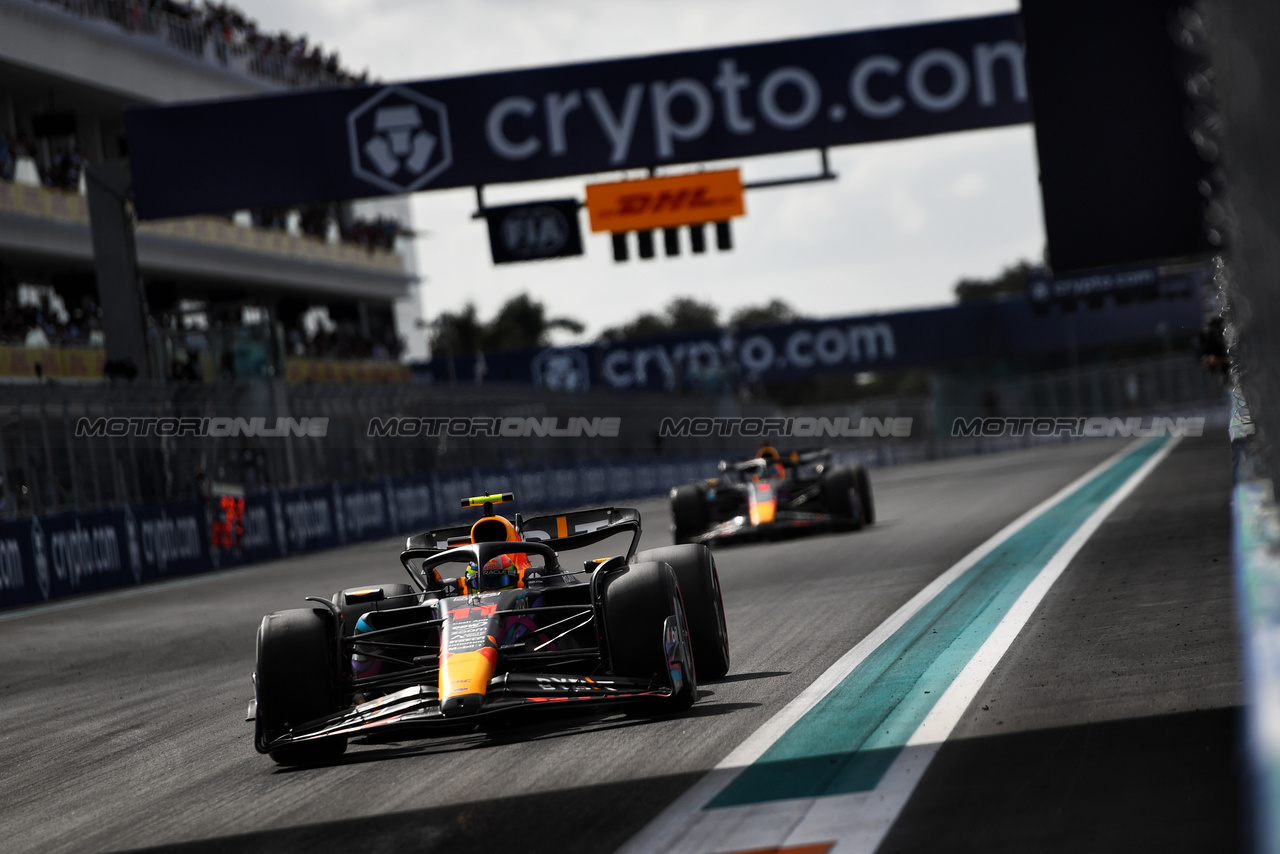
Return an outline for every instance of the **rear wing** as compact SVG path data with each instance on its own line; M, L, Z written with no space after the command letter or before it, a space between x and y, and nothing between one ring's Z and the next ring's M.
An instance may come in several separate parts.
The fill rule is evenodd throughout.
M629 559L636 550L641 534L640 515L636 509L606 507L524 519L517 513L516 528L525 541L545 543L558 550L569 550L587 547L620 533L631 531L632 541L627 554ZM425 531L409 536L406 541L405 551L414 553L418 557L424 557L431 553L471 543L471 524L466 524Z
M460 545L466 545L471 544L471 524L466 524L421 532L408 537L406 543L406 550L424 551L422 550L442 551Z
M782 456L782 461L785 465L789 463L795 465L818 462L828 461L832 456L832 450L823 448L825 449L815 449L796 451L790 453Z
M545 543L558 551L588 547L620 533L631 531L631 541L626 555L628 560L634 556L642 533L640 514L636 509L605 507L551 515L539 516L521 520L518 529L526 541Z
M829 462L833 454L830 449L819 449L801 450L779 455L778 459L755 457L744 459L723 461L720 465L722 471L727 470L742 471L757 468L763 465L781 464L786 467L793 468L808 464Z

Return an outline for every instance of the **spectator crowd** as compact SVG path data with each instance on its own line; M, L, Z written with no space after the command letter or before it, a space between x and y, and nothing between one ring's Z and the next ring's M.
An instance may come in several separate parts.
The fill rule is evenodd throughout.
M0 180L11 182L15 180L19 159L30 157L35 164L40 183L44 186L71 191L78 190L83 170L87 164L83 155L75 146L54 148L48 166L43 166L37 154L37 147L28 136L22 134L14 135L0 133Z
M15 345L33 347L102 345L100 309L92 299L84 299L81 306L69 312L54 305L47 295L41 295L37 303L20 302L15 291L4 296L0 313L0 345Z
M394 251L397 236L412 236L412 232L395 219L383 216L372 219L354 218L345 220L338 215L336 206L332 204L311 204L296 207L300 232L323 240L328 237L331 226L336 226L339 239L344 242L358 245L371 252L375 250ZM288 208L255 209L251 213L254 226L285 230L292 209Z
M332 226L336 227L338 240L357 245L371 252L375 250L394 251L397 236L412 236L412 232L395 219L383 216L372 219L357 218L345 219L338 215L337 206L332 204L312 204L291 208L267 208L250 211L254 226L286 230L291 212L297 210L300 233L327 240ZM89 162L74 144L53 146L47 165L37 144L26 134L15 135L0 133L0 180L11 182L15 181L19 159L28 158L34 165L41 186L72 192L79 191L82 175Z
M402 342L393 334L386 334L383 339L362 336L352 325L341 323L330 329L317 329L310 337L302 327L291 329L288 335L289 354L296 357L319 359L356 359L397 360L402 352Z
M257 22L231 4L198 0L42 0L81 16L107 19L129 31L159 35L180 50L227 65L234 58L247 60L248 70L255 74L292 85L313 86L343 86L362 85L368 82L368 71L356 75L343 68L338 52L326 52L320 44L311 44L306 36L262 32Z

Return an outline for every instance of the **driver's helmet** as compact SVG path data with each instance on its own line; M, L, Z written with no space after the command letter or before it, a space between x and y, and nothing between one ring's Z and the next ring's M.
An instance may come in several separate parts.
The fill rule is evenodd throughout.
M486 562L481 573L474 562L469 564L463 579L463 593L523 587L525 572L531 565L527 556L521 553L500 555ZM471 531L472 542L476 544L490 542L520 542L521 538L512 523L503 516L494 515L483 517L473 524ZM483 574L483 582L478 578Z
M489 591L505 589L512 589L523 586L523 568L518 565L518 559L524 555L501 554L486 562L481 573L473 562L469 564L466 570L466 587L468 591Z
M785 478L785 468L781 461L781 457L777 449L771 446L762 446L757 453L757 457L766 461L769 477Z

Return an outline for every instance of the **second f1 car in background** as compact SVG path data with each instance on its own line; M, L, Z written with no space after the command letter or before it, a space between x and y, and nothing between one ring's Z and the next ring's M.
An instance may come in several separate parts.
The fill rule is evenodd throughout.
M826 449L782 454L767 445L748 460L720 462L720 477L675 487L670 494L675 543L712 543L737 539L764 539L821 530L853 531L875 522L875 510L869 477L863 465L834 465L832 452Z

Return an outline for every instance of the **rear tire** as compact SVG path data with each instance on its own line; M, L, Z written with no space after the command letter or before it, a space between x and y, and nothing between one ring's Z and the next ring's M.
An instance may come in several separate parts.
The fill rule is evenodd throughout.
M664 563L649 562L628 565L625 569L606 577L602 597L612 670L615 675L643 678L666 674L668 668L663 632L666 619L675 613L680 619L681 630L688 638L688 631L676 576L671 567ZM676 695L648 702L629 704L624 711L629 714L647 715L672 713L688 709L697 698L696 667L691 660L684 669L681 689Z
M705 532L710 525L710 514L705 492L699 484L686 484L673 489L671 493L671 508L674 527L674 539L677 544L690 543L694 537Z
M705 545L689 544L647 550L636 555L636 563L653 561L669 563L675 573L681 594L691 638L692 653L698 675L705 680L721 679L729 672L730 658L726 621L720 585L713 555Z
M828 513L841 519L839 526L846 530L859 530L863 525L864 519L856 489L856 473L853 467L842 466L823 472L821 481L823 504Z
M266 615L258 631L255 677L257 704L256 721L259 743L267 743L295 727L339 710L342 705L338 683L335 629L330 611L316 609L293 609ZM284 746L270 751L270 757L280 765L309 765L330 762L340 757L347 748L347 737L334 737Z
M867 470L859 464L855 469L855 488L858 494L862 507L864 524L870 525L875 523L875 512L872 491Z

